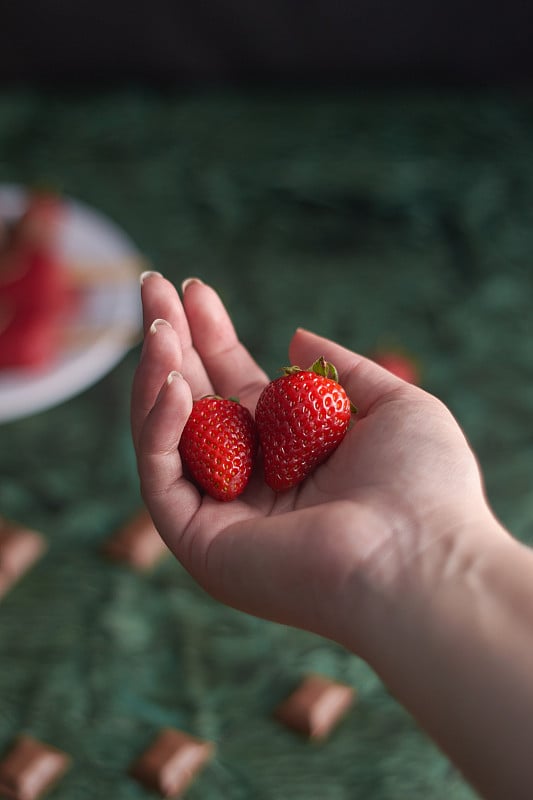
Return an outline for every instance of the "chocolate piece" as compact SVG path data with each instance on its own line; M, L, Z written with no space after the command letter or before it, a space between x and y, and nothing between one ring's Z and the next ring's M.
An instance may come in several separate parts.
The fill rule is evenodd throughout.
M4 595L30 568L33 564L42 554L47 546L41 534L25 528L18 524L0 517L0 597Z
M130 769L130 774L137 780L149 789L157 791L162 797L177 797L181 795L211 757L215 746L209 742L193 737L188 734L178 730L169 728L161 731L157 738L149 747L133 764Z
M116 531L112 538L107 542L104 548L107 555L114 560L125 562L135 569L141 571L147 570L154 566L169 551L156 529L147 510L143 508Z
M37 800L60 779L70 764L70 757L62 751L28 736L20 736L0 763L0 795L13 800Z
M312 739L322 739L327 737L337 723L355 701L355 688L334 681L321 675L309 675L291 695L276 709L275 716L286 725Z

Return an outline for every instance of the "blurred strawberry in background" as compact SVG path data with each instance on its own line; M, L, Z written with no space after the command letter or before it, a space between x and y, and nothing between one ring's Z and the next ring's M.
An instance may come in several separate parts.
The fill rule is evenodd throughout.
M421 370L418 360L412 355L403 350L394 348L378 350L371 355L372 360L392 373L403 380L415 385L420 385L421 381Z
M59 196L48 192L35 192L29 196L27 208L20 218L10 226L3 220L0 238L0 368L12 368L16 367L35 368L46 366L54 357L60 344L64 321L72 311L75 304L75 296L68 270L61 260L57 244L59 227L66 212L65 205Z

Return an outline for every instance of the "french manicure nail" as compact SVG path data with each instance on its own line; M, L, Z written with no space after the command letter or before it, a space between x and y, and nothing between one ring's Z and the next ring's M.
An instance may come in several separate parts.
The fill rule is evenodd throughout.
M186 292L185 291L190 285L195 284L203 285L203 281L200 279L196 277L189 277L183 281L181 287L182 293Z
M157 328L161 326L166 326L170 328L172 327L168 321L164 319L160 318L154 320L150 326L150 332L153 336L157 331Z
M172 383L174 379L178 379L183 378L182 374L178 371L174 370L168 374L166 381L168 386Z
M157 271L151 270L148 270L144 271L140 274L139 279L141 286L142 286L144 282L147 278L155 276L162 277L163 277L161 273Z

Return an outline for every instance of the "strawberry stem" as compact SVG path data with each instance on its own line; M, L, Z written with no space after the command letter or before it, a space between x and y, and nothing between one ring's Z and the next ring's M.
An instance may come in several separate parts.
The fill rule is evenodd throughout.
M323 377L333 380L338 383L339 381L338 372L335 366L330 362L326 361L322 355L312 364L309 370Z
M290 366L289 366L282 368L282 371L284 375L293 375L303 370L298 366L294 365Z

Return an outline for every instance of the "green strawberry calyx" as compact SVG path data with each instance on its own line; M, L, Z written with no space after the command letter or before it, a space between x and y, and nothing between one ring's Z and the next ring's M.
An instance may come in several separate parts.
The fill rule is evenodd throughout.
M234 396L230 396L226 398L222 397L221 395L215 394L207 394L198 399L202 400L209 399L223 400L227 400L240 404L240 401L238 397Z
M303 371L299 366L293 365L283 368L283 374L287 376L293 375L301 371L312 372L320 376L339 383L339 379L338 372L334 364L328 361L321 355L310 367ZM358 410L350 399L350 409L352 414L356 414Z

